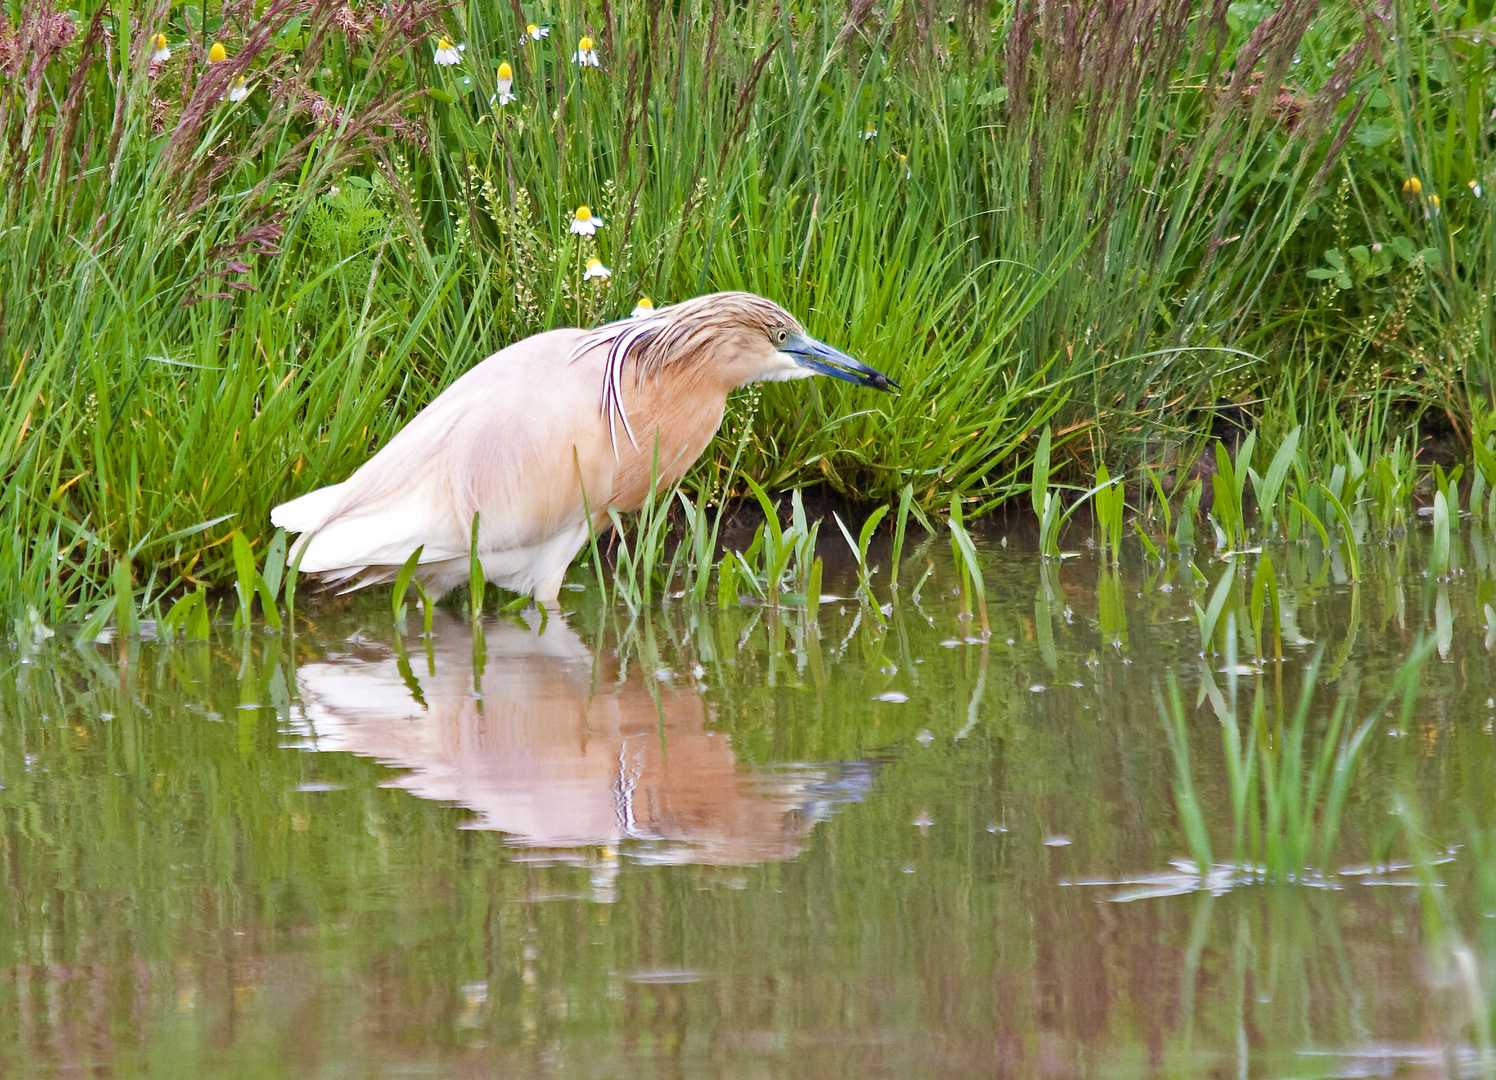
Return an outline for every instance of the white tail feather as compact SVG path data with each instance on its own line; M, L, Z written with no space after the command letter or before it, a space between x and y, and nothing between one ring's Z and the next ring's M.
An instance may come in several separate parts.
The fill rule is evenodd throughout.
M273 508L270 515L272 523L292 533L306 532L319 528L333 512L343 493L344 484L333 484L315 490Z

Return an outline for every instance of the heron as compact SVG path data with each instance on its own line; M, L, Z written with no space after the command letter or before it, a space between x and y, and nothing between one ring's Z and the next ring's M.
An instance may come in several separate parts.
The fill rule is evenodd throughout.
M345 591L395 579L418 548L414 577L434 597L468 581L474 553L486 580L554 609L569 565L593 533L610 525L609 510L637 511L655 491L674 485L704 451L719 428L729 391L751 383L824 375L889 392L900 388L898 382L810 335L782 306L748 292L725 292L702 296L591 329L561 328L531 336L497 352L459 377L345 480L310 492L272 509L272 523L300 536L287 556L304 573Z

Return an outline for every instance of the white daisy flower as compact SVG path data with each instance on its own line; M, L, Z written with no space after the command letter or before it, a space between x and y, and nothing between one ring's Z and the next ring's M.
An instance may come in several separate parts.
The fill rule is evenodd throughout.
M1481 185L1478 180L1471 179L1467 184L1475 198L1480 198L1483 194L1483 190Z
M583 276L584 280L596 278L605 279L611 275L611 271L595 256L587 260Z
M540 26L533 23L527 25L526 30L527 35L533 40L537 42L544 38L549 36L550 30L549 26Z
M580 235L592 235L605 224L600 217L595 217L587 206L583 205L577 208L572 222L570 226L570 232Z
M640 299L631 313L631 317L644 317L654 313L655 307L652 301L647 295Z
M870 141L878 135L878 131L874 126L872 121L868 121L865 126L864 132L861 134L861 138L866 141Z
M162 63L170 60L171 54L165 34L157 33L152 40L153 50L151 57L152 63Z
M509 62L503 62L497 67L496 80L496 94L490 99L493 104L503 105L516 100L516 96L511 92L513 73Z
M439 66L452 66L458 64L461 60L461 52L466 45L454 45L445 35L439 38L433 61Z
M226 95L228 100L236 103L245 100L249 95L252 88L248 85L245 77L241 75L234 79Z
M573 58L574 62L584 67L587 66L600 67L599 56L595 50L593 39L584 36L579 41L578 48Z

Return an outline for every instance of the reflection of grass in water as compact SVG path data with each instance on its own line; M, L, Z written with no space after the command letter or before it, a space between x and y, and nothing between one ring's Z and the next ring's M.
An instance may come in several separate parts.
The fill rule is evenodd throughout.
M1436 868L1449 860L1433 847L1416 809L1400 797L1394 807L1402 826L1417 876L1425 942L1436 985L1444 986L1460 1001L1462 1015L1451 1018L1461 1026L1467 1025L1478 1055L1479 1070L1470 1069L1466 1074L1496 1078L1496 1044L1494 1040L1489 973L1496 967L1496 941L1490 927L1482 925L1485 940L1479 949L1470 945L1461 931L1459 914ZM1463 836L1470 850L1469 865L1474 868L1476 903L1485 925L1496 906L1496 864L1492 860L1492 840L1487 831L1468 821Z
M1403 725L1410 721L1418 678L1432 645L1419 646L1398 670L1386 700L1354 731L1346 724L1352 701L1348 693L1341 694L1314 751L1305 745L1312 705L1320 670L1321 651L1310 665L1293 715L1285 715L1280 686L1272 691L1259 683L1244 723L1237 705L1234 617L1228 616L1225 640L1229 693L1224 696L1207 680L1206 692L1220 721L1225 768L1231 801L1231 878L1235 883L1320 881L1334 874L1331 866L1341 818L1367 736L1390 700L1401 694ZM1204 809L1195 793L1187 734L1186 711L1173 673L1168 674L1168 695L1159 699L1176 768L1175 805L1202 883L1216 868Z

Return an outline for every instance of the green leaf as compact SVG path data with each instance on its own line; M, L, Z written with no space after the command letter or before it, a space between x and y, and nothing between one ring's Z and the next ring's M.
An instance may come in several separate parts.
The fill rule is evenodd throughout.
M857 547L859 563L866 567L868 549L873 534L883 519L889 511L890 507L886 504L875 509L866 520L861 528Z
M283 528L277 528L266 548L265 563L263 578L273 598L279 596L283 577L286 571L287 534Z
M1195 603L1197 618L1201 633L1201 644L1202 652L1209 652L1212 647L1216 629L1221 614L1229 598L1236 571L1234 564L1228 564L1211 595L1206 608L1202 609Z
M476 626L481 618L484 599L485 579L481 562L478 555L479 525L479 515L475 511L471 527L470 554L470 602L472 621Z
M1049 481L1051 448L1051 431L1047 424L1042 432L1033 463L1031 490L1032 505L1036 516L1042 518L1044 514Z
M720 608L726 608L737 604L738 600L736 581L737 573L737 558L736 553L729 552L727 556L723 558L718 568L718 604Z
M423 545L416 548L403 565L394 583L391 596L391 602L392 610L396 618L401 618L403 611L405 594L411 582L421 555L424 549Z
M1445 577L1448 573L1451 541L1449 508L1444 494L1441 490L1434 495L1432 520L1433 532L1429 560L1429 572L1432 577L1439 578Z
M1266 478L1259 483L1256 474L1252 474L1258 501L1259 512L1265 519L1275 515L1279 496L1297 451L1302 426L1296 426L1284 439L1268 468Z
M282 622L278 609L275 595L262 575L255 573L255 588L260 598L265 622L270 629L278 631L282 628Z
M259 577L254 556L249 543L240 530L235 530L231 535L232 553L236 571L235 589L239 602L239 612L236 618L237 622L248 628L251 620L253 599L256 591L256 582Z
M133 586L130 562L126 559L120 559L115 562L113 574L113 582L116 599L116 623L119 634L123 637L135 636L138 632L138 622L134 602Z

